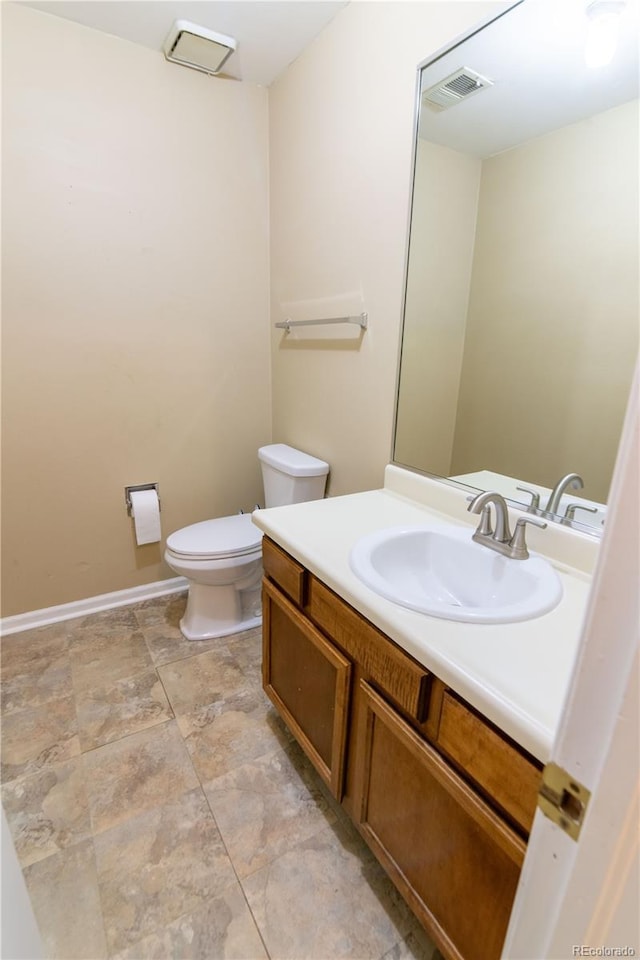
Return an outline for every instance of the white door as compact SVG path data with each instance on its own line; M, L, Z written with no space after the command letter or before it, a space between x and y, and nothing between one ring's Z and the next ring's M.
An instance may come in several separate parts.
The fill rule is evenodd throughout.
M589 600L581 646L551 759L592 792L579 838L576 842L537 810L503 954L509 960L558 960L577 957L640 957L639 810L640 775L639 652L640 628L640 475L640 410L638 378L636 374L610 495L608 517Z

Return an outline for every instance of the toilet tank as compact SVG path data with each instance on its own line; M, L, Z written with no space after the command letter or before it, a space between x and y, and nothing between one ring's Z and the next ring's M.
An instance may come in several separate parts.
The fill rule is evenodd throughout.
M260 447L258 454L261 465L266 507L270 507L304 502L323 498L329 465L325 462L285 444L273 444Z

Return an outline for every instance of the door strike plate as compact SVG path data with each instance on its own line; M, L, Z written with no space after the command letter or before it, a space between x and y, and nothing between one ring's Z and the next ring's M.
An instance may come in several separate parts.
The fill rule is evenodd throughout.
M538 806L544 814L561 828L574 840L578 840L591 793L565 770L555 763L548 763L543 769L542 782L538 796Z

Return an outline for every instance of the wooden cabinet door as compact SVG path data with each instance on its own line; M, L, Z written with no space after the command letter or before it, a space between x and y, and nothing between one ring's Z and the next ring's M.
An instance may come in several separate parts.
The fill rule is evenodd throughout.
M458 960L495 960L500 956L525 850L524 842L474 793L429 744L420 738L364 679L357 694L362 712L361 739L358 750L357 804L361 830L372 849L446 957Z
M265 579L263 583L263 687L289 728L336 798L341 801L343 788L351 664L306 618L290 601Z

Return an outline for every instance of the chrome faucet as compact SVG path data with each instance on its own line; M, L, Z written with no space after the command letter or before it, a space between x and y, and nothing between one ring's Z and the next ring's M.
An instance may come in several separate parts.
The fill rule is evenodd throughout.
M572 473L565 476L559 480L553 489L549 497L548 503L544 509L544 514L557 514L561 498L568 488L576 490L583 488L584 484L582 479L577 473Z
M545 522L529 516L519 518L516 524L515 532L511 535L507 505L502 495L493 491L487 491L479 494L472 499L468 507L469 512L481 515L481 520L472 538L476 542L512 559L527 559L529 555L525 540L525 527L527 523L543 528L547 526ZM495 530L493 530L491 522L491 503L495 510Z

